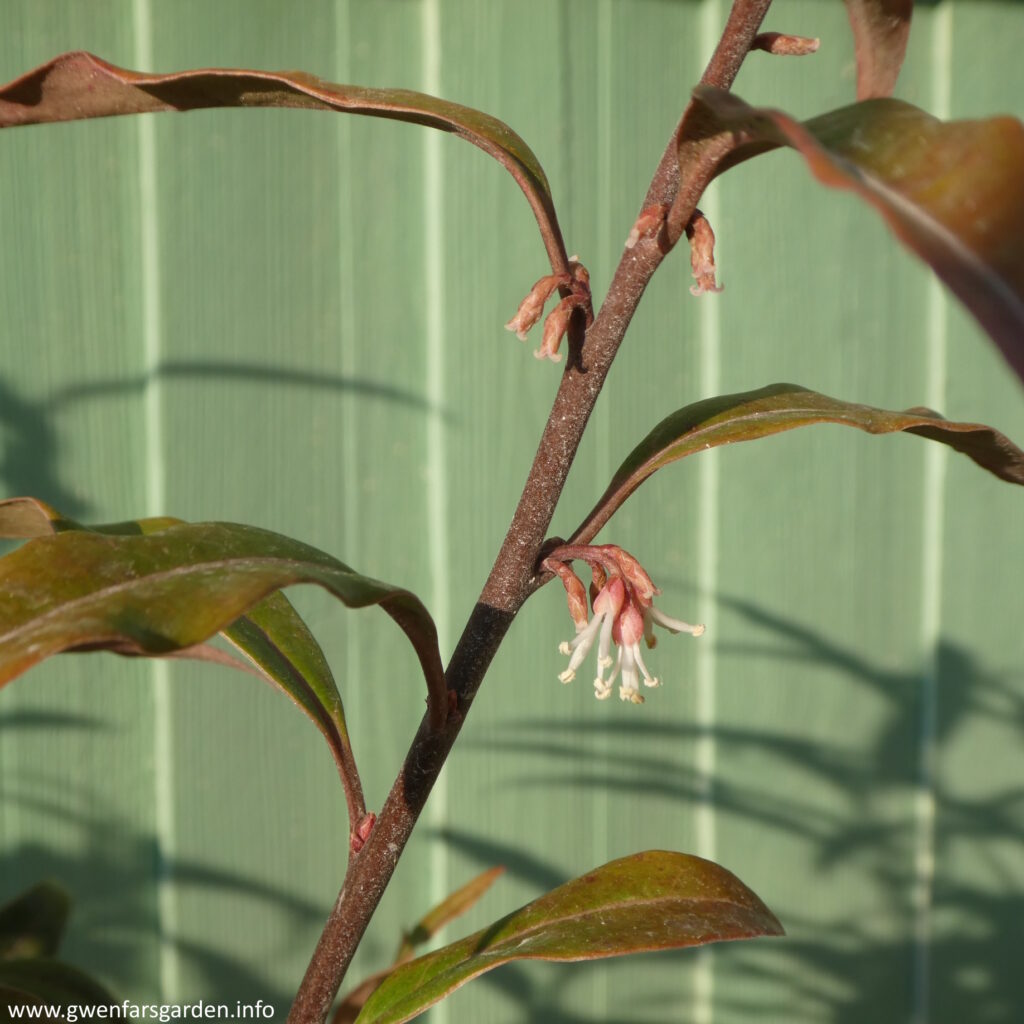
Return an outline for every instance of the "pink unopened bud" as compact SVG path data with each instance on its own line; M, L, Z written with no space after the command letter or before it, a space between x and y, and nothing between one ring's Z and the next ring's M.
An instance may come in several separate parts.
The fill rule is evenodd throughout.
M586 627L588 620L587 594L583 583L572 569L566 563L547 561L542 564L542 568L555 572L559 576L566 592L569 610L578 631Z
M369 812L363 817L350 837L350 849L353 854L360 852L368 839L376 822L376 816L373 812Z
M589 294L589 287L590 277L589 273L584 265L578 262L574 255L571 260L569 265L573 280L579 287L577 290L585 290Z
M765 32L756 36L751 45L750 50L762 50L774 55L801 56L813 54L819 49L821 39L786 34L775 32Z
M718 293L724 289L716 283L716 269L714 257L715 236L709 223L701 211L697 209L686 229L686 233L691 245L691 260L692 274L697 283L690 288L691 295L698 296L707 292Z
M558 362L562 359L558 349L567 330L573 312L578 308L586 308L589 304L589 294L575 292L561 300L558 304L548 315L545 321L541 347L533 353L537 359L547 358L554 362Z
M559 275L552 274L544 277L537 281L521 303L514 317L504 325L507 329L515 333L519 339L525 341L527 337L527 332L537 323L552 292L559 286L560 280Z
M626 589L620 577L613 577L602 589L593 603L595 614L617 614L626 598Z
M668 209L665 205L655 205L643 209L634 224L625 243L625 249L632 249L641 239L657 233L660 229Z
M644 624L643 617L634 604L630 603L625 606L617 617L613 626L612 637L615 643L621 646L631 646L637 644L644 634Z

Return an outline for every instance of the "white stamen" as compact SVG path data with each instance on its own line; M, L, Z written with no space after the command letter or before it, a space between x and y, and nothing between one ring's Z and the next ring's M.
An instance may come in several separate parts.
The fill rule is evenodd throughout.
M599 668L603 670L611 666L613 660L610 656L611 640L613 621L613 615L607 612L603 616L604 620L601 631L598 654L598 660Z
M636 664L633 654L636 645L622 647L622 672L623 688L630 692L639 692L639 681Z
M651 676L643 660L638 644L632 648L634 658L643 675L644 683L646 687L657 687L661 685L659 680L655 677Z
M614 666L610 675L607 681L609 687L614 683L620 672L622 665L623 649L620 647L618 651Z
M601 616L597 616L578 631L576 637L571 641L563 641L559 646L559 651L564 655L571 655L569 665L559 676L560 681L567 683L573 679L577 670L586 658L602 625Z
M651 604L646 610L645 617L648 617L656 623L674 634L681 633L687 633L696 637L704 634L705 628L704 624L692 625L665 615Z

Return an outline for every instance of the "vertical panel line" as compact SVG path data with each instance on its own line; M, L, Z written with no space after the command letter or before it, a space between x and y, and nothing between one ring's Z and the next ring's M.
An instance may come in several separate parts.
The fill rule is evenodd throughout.
M424 169L423 182L424 228L426 390L428 405L426 431L427 542L431 577L431 612L436 622L442 653L447 661L451 644L449 616L451 583L449 566L447 441L443 413L446 400L446 371L443 318L445 278L444 269L445 252L442 136L434 130L424 132ZM422 12L423 66L423 90L429 94L441 94L441 19L440 0L424 0ZM431 846L430 869L431 903L436 904L448 894L448 855L443 839L435 838ZM443 770L432 791L427 813L434 835L439 837L448 821L448 774ZM448 1019L446 1002L434 1010L439 1024Z
M612 0L600 0L597 10L596 115L596 192L598 207L595 211L597 227L597 251L606 258L613 259L616 251L610 211L617 209L616 197L613 193L612 168L615 141L612 134L614 48ZM593 863L602 864L609 860L612 794L609 787L602 787L600 792L594 794ZM595 481L607 479L613 470L611 448L611 416L598 414L592 417L589 426L594 442L595 460ZM609 971L596 972L593 982L592 1005L611 1016ZM598 731L594 753L609 769L614 770L611 753L612 739L609 731ZM566 37L565 44L571 53L577 52ZM572 26L572 10L564 23ZM607 403L608 387L606 382L604 399ZM615 230L621 230L621 225L616 224Z
M339 195L338 246L340 303L339 312L339 369L343 379L355 379L357 375L358 330L355 313L357 297L354 250L357 243L352 193L347 184L353 178L351 150L352 126L349 117L336 118L338 143L339 181L343 183ZM340 500L342 513L341 548L344 558L355 558L359 548L360 512L359 446L362 437L358 402L344 400L340 405L341 435L338 439L342 466ZM346 0L339 0L336 10L337 82L351 81L351 68L349 11ZM362 652L357 629L347 631L343 655L346 681L362 679ZM363 687L349 686L345 696L354 720L358 720Z
M697 738L694 752L698 799L695 810L696 849L700 856L714 861L717 845L714 782L717 752L714 734L716 715L715 687L717 664L717 616L715 596L717 588L719 496L719 468L718 451L703 453L698 472L698 557L696 570L699 594L698 620L706 626L706 633L698 642L696 657L696 717ZM714 395L720 391L720 324L718 296L709 294L699 298L700 393L702 397ZM712 1024L714 1016L714 977L713 954L709 946L699 951L694 977L693 1016L695 1024ZM717 44L723 22L719 0L707 0L703 8L699 34L700 46L699 61L702 66ZM718 212L717 185L702 197L701 208L712 224L716 225Z
M914 804L914 825L915 833L912 888L913 944L911 995L913 1024L926 1024L930 1017L931 938L935 863L935 822L936 812L934 782L939 679L938 650L941 632L943 565L944 500L947 454L945 446L930 445L925 448L922 512L921 648L922 668L920 701L918 778ZM933 277L928 284L926 330L926 402L931 408L943 409L946 399L948 308L942 287ZM952 5L946 1L933 14L931 92L933 112L943 120L949 117L951 105L952 51Z
M156 139L152 115L137 119L137 140L140 216L141 309L143 342L146 511L148 515L165 515L166 481L163 436L163 399L159 373L162 343ZM150 667L153 689L154 822L157 848L156 869L160 991L163 999L175 999L179 993L180 965L174 938L178 931L177 910L173 887L172 866L175 844L173 731L169 665L163 660L154 660ZM134 65L145 70L153 69L153 33L149 0L132 0Z

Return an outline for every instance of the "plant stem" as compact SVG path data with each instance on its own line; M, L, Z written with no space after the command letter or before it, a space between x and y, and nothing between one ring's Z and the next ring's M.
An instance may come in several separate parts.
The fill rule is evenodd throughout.
M399 774L364 848L351 859L344 883L327 922L288 1017L288 1024L315 1024L324 1020L363 934L385 890L429 794L454 743L488 667L523 602L548 578L537 571L537 561L558 501L588 421L615 356L644 291L667 251L653 237L640 240L620 261L600 311L581 346L577 321L576 337L570 339L571 354L512 522L479 599L471 614L446 672L447 687L457 694L458 708L441 731L431 731L427 717L421 722ZM701 82L728 89L745 57L772 0L735 0L727 25ZM686 120L685 112L654 174L644 205L671 204L678 194L688 198L677 210L688 221L711 174L699 161L680 175L677 140Z

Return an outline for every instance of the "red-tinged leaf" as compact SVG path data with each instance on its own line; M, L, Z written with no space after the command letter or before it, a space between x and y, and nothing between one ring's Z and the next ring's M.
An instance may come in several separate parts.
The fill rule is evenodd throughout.
M932 267L988 333L1024 381L1024 182L1024 123L1011 116L945 123L908 104L892 99L872 100L846 107L801 124L777 110L753 108L731 94L701 85L694 93L696 101L714 116L719 128L742 141L723 163L721 170L781 144L798 150L817 179L827 186L853 191L880 212L897 238Z
M158 532L170 526L181 524L182 520L172 517L154 517L108 524L84 525L65 516L42 500L32 497L17 497L0 500L0 539L27 539L71 531L85 531L115 535L141 535Z
M845 0L854 38L857 67L857 100L891 96L903 62L909 36L914 0Z
M53 883L45 882L35 885L14 899L0 907L0 960L27 959L52 956L57 952L70 911L70 899L63 889Z
M944 443L1007 482L1024 485L1024 452L1000 432L981 424L949 421L929 409L917 408L896 412L838 400L793 384L782 383L747 392L714 397L689 405L668 416L633 450L615 474L607 490L573 536L571 543L588 543L629 496L656 470L687 456L719 446L760 438L805 426L827 423L849 426L873 434L906 432Z
M75 530L37 537L0 560L0 686L49 655L76 649L103 649L148 656L162 656L198 645L219 631L236 632L230 639L243 648L254 638L236 628L238 618L282 587L300 583L317 583L352 608L378 604L401 626L414 646L427 680L434 723L443 724L447 700L434 623L420 601L409 592L362 576L332 557L289 538L252 527L231 524L176 524L150 534L127 535ZM282 617L284 606L275 602L256 611L255 630L281 632L282 621L294 627L284 641L277 639L278 655L296 658L309 632ZM32 518L31 499L0 504L0 531ZM324 727L324 712L342 723L340 699L328 692L315 694L314 721ZM312 709L300 685L283 687L307 712ZM305 668L323 657L315 647L305 652ZM47 516L46 506L36 502L38 518Z
M221 633L248 657L256 667L237 661L218 649L203 645L183 649L174 655L220 662L251 671L278 687L304 710L325 735L333 749L340 740L347 748L349 742L341 699L322 651L303 621L283 594L272 594ZM19 497L0 501L0 537L23 539L76 530L115 535L148 535L182 523L178 518L162 517L86 526L64 516L46 503L31 497ZM325 728L324 714L334 727Z
M397 968L368 1000L357 1020L361 1024L400 1024L415 1017L476 976L513 960L579 961L784 933L780 924L758 897L726 869L703 859L674 852L650 851L616 860L562 886L477 933Z
M393 971L396 967L412 959L416 948L428 941L447 924L470 909L504 871L504 867L498 866L481 873L464 886L452 893L425 915L403 940L392 966L367 978L349 993L334 1013L331 1024L354 1024L360 1011L370 996Z
M51 506L41 500L29 497L19 497L0 501L0 538L23 539L50 535L67 530L83 529L78 523L63 516Z
M166 74L146 74L120 68L84 51L67 52L0 88L0 128L119 115L164 111L181 111L217 107L280 107L335 111L399 120L451 132L479 147L502 164L521 187L535 215L555 273L569 272L568 262L546 175L532 150L507 124L483 112L411 90L374 88L329 83L305 72L210 68Z

